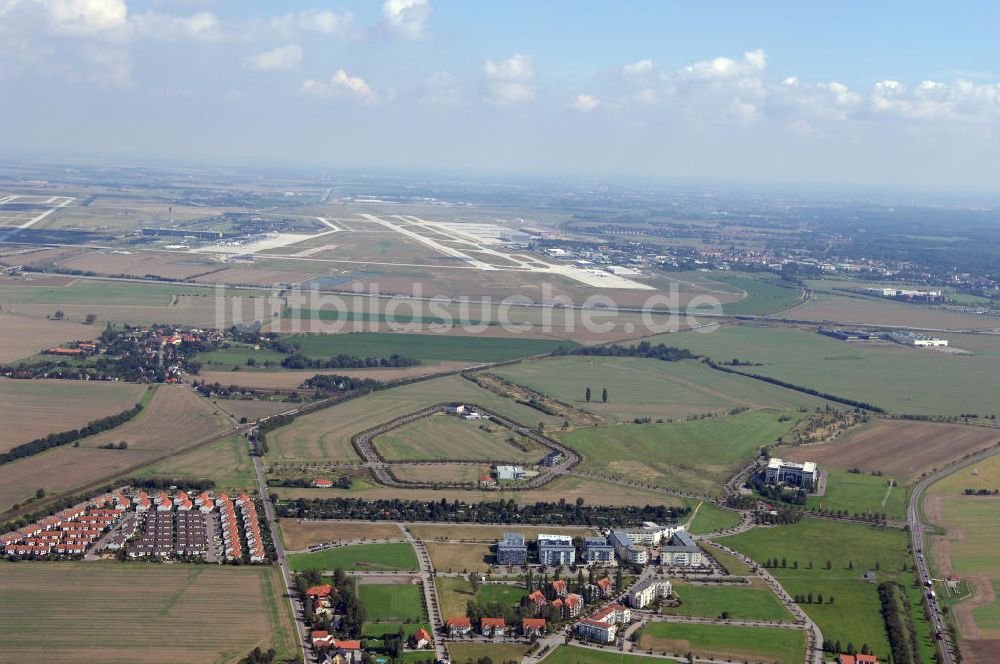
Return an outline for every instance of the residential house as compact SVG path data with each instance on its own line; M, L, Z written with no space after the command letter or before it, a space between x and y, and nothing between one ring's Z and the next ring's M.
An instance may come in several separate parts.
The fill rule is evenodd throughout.
M595 584L601 597L605 599L611 597L614 592L614 582L607 576L598 580L597 580Z
M556 580L551 582L550 586L554 597L558 597L563 598L568 595L568 591L566 582L562 580Z
M660 564L665 566L686 567L700 566L704 564L704 554L689 533L683 531L678 531L670 538L669 543L662 545L660 549Z
M539 562L544 565L572 565L575 561L576 550L569 535L543 534L538 535L537 541Z
M584 541L584 559L589 563L609 563L615 560L615 550L613 546L608 544L607 540L601 537L587 537Z
M539 590L535 590L526 597L528 605L533 607L536 613L547 604L547 601L544 594Z
M628 596L629 605L633 608L641 609L649 606L660 599L664 599L670 595L672 591L672 586L669 580L655 579L647 579L633 587Z
M875 656L871 655L857 654L853 655L847 654L840 654L838 661L839 664L878 664L878 660Z
M333 481L329 479L314 479L312 483L313 487L320 488L333 488Z
M527 563L527 544L526 546L524 535L520 533L509 532L504 534L504 539L497 541L497 562L501 565L512 565L519 566Z
M528 638L539 637L545 634L547 630L545 620L540 618L524 618L522 621L522 634Z
M452 617L447 619L446 624L449 636L451 637L468 635L472 630L471 620L467 617Z
M411 639L414 648L419 649L423 649L432 645L432 638L428 631L421 627L414 634Z
M580 614L584 606L584 601L583 597L574 593L566 596L564 600L564 613L566 617L571 618L575 617Z
M497 618L483 617L481 620L480 630L482 635L486 637L495 637L506 636L507 628L504 617Z

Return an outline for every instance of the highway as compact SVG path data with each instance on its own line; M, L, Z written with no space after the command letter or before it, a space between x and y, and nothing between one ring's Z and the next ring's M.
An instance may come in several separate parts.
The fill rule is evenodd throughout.
M920 520L920 508L925 490L937 481L963 468L1000 453L1000 447L993 447L981 451L933 473L922 479L913 489L908 508L908 521L912 546L916 557L918 577L921 584L926 587L931 578L924 552L926 525ZM944 664L956 664L957 644L953 643L945 622L942 608L933 598L929 602L935 631L942 633L942 639L938 641Z

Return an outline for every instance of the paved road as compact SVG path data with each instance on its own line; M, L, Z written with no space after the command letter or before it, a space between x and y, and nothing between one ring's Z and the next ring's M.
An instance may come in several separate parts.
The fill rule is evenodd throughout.
M410 543L416 553L420 568L420 574L428 617L432 627L431 632L435 651L436 661L441 661L445 659L445 648L442 640L443 622L436 592L435 573L430 557L422 541L416 540L409 531L405 524L397 523L406 541Z
M308 635L308 628L304 622L304 609L294 585L291 573L275 516L274 507L269 498L267 483L260 457L252 456L253 461L258 481L258 486L276 555L276 561L280 568L297 633L299 646L303 663L310 664L316 661L311 648L306 646Z
M912 546L916 556L919 582L924 586L932 580L923 551L927 526L920 520L920 506L926 489L939 480L963 468L1000 453L1000 447L993 447L977 453L939 470L922 479L913 489L908 508L908 521ZM944 664L954 664L956 660L957 645L953 642L947 629L941 606L934 599L929 602L935 630L942 633L943 638L939 643Z

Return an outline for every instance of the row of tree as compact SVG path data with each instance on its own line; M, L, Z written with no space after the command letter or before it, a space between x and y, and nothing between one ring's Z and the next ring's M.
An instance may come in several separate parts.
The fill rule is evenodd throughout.
M662 343L653 345L648 341L643 341L635 345L626 345L614 344L598 346L587 346L575 348L569 350L561 349L553 354L560 355L564 354L590 356L631 357L658 359L664 361L678 361L688 359L694 359L698 356L685 349L668 346Z

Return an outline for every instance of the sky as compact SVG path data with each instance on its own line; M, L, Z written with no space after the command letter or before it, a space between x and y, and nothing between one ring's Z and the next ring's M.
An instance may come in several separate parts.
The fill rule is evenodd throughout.
M1000 180L1000 4L992 2L842 1L595 2L584 0L373 0L369 2L290 0L0 0L0 151L9 155L331 168L706 179L991 190Z

